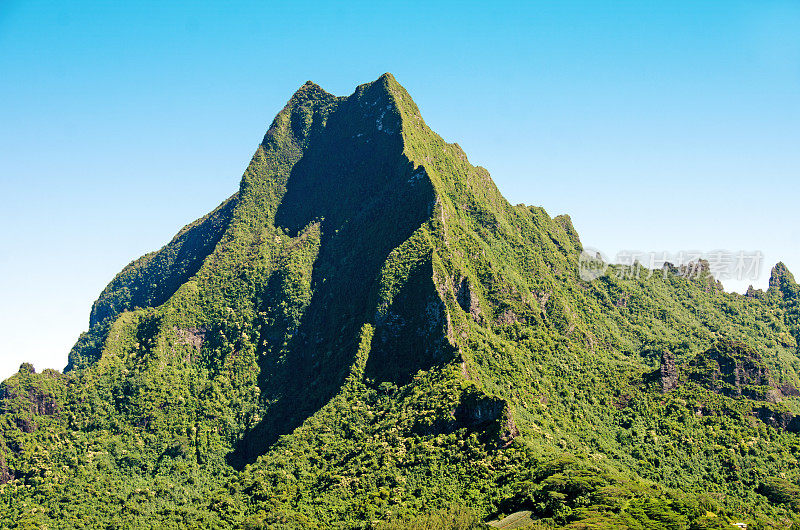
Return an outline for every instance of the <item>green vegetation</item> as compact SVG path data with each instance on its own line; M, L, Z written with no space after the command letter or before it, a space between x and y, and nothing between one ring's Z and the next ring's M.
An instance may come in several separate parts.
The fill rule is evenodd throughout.
M534 528L726 528L743 521L751 528L785 528L800 524L800 391L798 284L782 264L775 266L768 292L725 293L702 264L694 276L669 267L659 271L611 266L607 274L588 283L577 274L582 244L567 215L551 218L542 208L508 204L483 168L472 166L458 144L448 144L426 126L410 95L388 74L344 97L333 97L311 82L301 87L275 119L244 174L239 191L208 216L186 227L165 247L130 264L105 289L91 311L90 328L73 348L66 371L36 373L29 364L0 385L0 525L12 528L135 527L366 528L483 528L487 522ZM663 385L670 372L661 358L674 360L675 380Z

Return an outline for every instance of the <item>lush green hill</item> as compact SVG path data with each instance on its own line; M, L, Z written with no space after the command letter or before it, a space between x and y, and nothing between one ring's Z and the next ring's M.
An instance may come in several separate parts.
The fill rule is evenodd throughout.
M310 82L300 88L273 122L245 172L238 192L207 216L187 226L162 249L132 262L108 285L92 308L90 327L72 350L66 371L36 373L28 364L0 386L0 523L9 527L145 527L160 526L312 528L473 528L488 521L570 528L727 528L739 520L764 529L799 525L800 380L798 286L784 265L775 266L768 292L725 293L702 263L690 270L668 267L658 271L613 266L593 281L581 280L582 244L567 215L551 218L542 208L508 204L483 168L472 166L458 144L448 144L426 126L413 100L388 73L345 97L334 97Z

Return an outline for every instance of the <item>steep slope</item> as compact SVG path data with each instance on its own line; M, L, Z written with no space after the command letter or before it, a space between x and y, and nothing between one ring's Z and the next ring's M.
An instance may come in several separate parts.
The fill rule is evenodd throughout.
M797 461L800 365L798 356L797 283L782 264L776 266L768 293L726 294L705 268L652 270L614 266L592 282L581 279L582 244L567 215L551 218L542 208L508 204L483 168L472 166L458 144L448 144L427 127L411 97L388 73L345 97L334 97L310 82L300 88L274 120L244 174L239 191L208 216L186 227L165 247L130 264L109 284L91 310L90 329L73 348L66 371L37 374L28 365L1 386L0 497L7 522L57 526L160 525L357 528L456 504L469 505L481 519L519 511L550 526L711 527L736 519L776 527L791 523L799 498Z
M203 261L215 247L229 223L236 203L236 194L209 214L185 227L161 250L143 256L126 266L104 290L92 307L89 323L89 331L82 336L70 353L67 371L95 362L100 356L109 324L122 313L138 308L159 306L168 300L180 286L196 274Z

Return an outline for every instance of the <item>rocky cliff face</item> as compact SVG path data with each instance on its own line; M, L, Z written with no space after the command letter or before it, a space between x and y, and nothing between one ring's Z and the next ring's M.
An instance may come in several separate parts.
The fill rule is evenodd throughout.
M662 392L665 393L677 387L678 383L678 374L675 356L669 350L663 350L661 358L660 371L659 373Z
M768 389L776 388L769 371L760 355L752 349L740 342L719 341L689 361L686 368L688 379L701 385L715 392L730 396L740 396L744 395L748 397L763 398Z
M782 299L790 299L795 297L797 293L797 284L793 276L784 263L780 262L772 268L769 281L768 293Z
M753 415L766 424L777 429L783 430L794 433L800 432L800 417L787 411L776 410L772 407L762 406L753 411Z

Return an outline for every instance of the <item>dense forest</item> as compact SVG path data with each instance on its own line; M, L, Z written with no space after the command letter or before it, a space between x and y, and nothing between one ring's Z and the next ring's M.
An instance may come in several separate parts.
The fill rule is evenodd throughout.
M568 216L506 202L484 168L472 166L463 150L429 130L411 97L388 73L345 97L332 96L310 81L300 88L274 120L245 171L238 191L207 216L186 226L165 246L130 263L103 291L91 309L89 328L74 345L64 373L26 365L0 386L0 526L9 528L186 527L303 528L692 528L800 528L800 288L783 263L773 267L768 291L725 292L704 262L658 269L604 264L604 274L586 280L579 271L587 256Z

